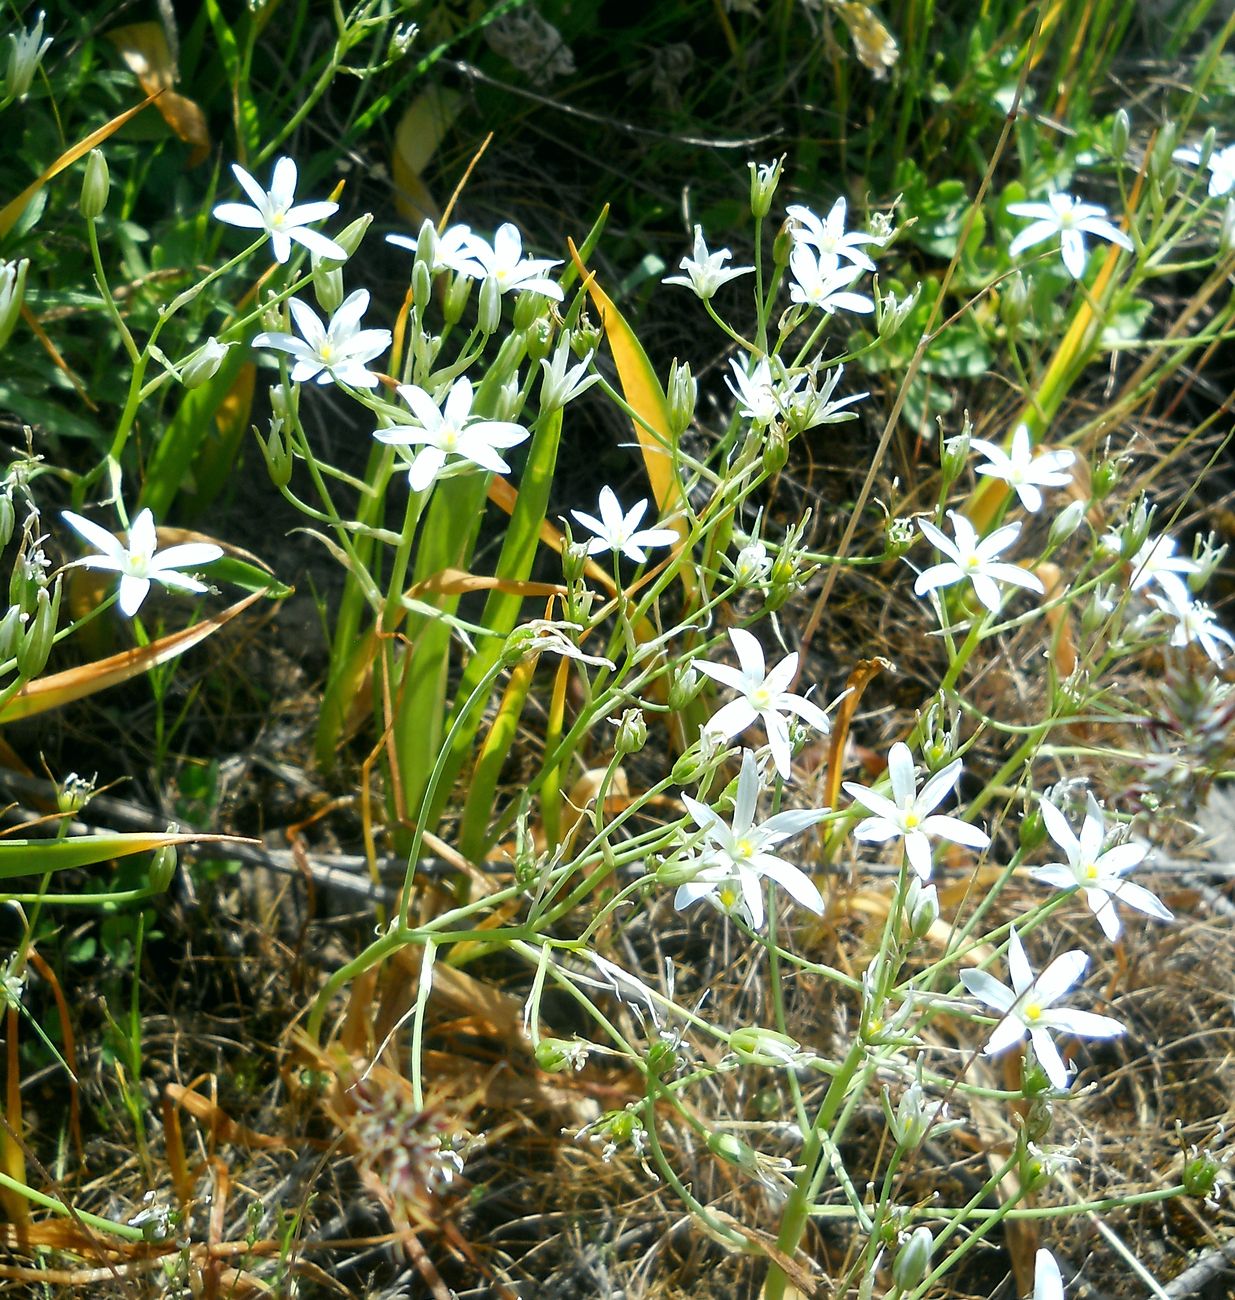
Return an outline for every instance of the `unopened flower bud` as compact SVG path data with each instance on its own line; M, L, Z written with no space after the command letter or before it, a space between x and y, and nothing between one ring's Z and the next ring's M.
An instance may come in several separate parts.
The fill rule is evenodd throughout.
M107 164L102 152L97 148L90 151L86 160L80 199L80 209L84 218L88 221L96 220L105 211L109 190L109 173Z
M1030 301L1029 286L1022 272L1018 269L1004 281L999 301L1000 320L1010 330L1016 330L1029 315Z
M547 300L542 295L530 293L524 293L516 295L514 315L514 327L517 332L526 333L538 318L542 316Z
M966 411L960 433L943 442L941 450L941 471L945 486L944 490L959 478L969 461L972 432L972 425Z
M1048 1137L1053 1125L1053 1105L1048 1095L1040 1094L1032 1098L1026 1110L1024 1125L1025 1138L1038 1146Z
M499 327L501 316L501 295L497 281L492 277L487 277L482 283L479 296L478 325L481 332L487 336L493 335Z
M1146 498L1142 496L1129 511L1124 523L1118 532L1121 558L1128 561L1137 555L1149 537L1156 509L1148 505Z
M643 748L647 740L647 726L642 710L634 707L624 711L619 722L615 742L615 751L621 755L637 753Z
M42 671L50 654L58 621L61 592L61 581L57 577L52 594L44 586L37 591L35 608L26 634L17 650L16 656L19 673L24 677L33 679Z
M0 350L7 343L21 315L29 262L28 258L13 262L0 261Z
M1150 154L1149 175L1153 178L1160 178L1168 171L1173 169L1172 157L1175 150L1178 136L1176 123L1168 119L1159 130Z
M355 219L342 231L332 237L334 242L343 248L350 258L355 255L366 233L374 218L372 213L365 213ZM323 259L324 264L328 266L340 266L340 262L330 259Z
M548 1073L559 1073L568 1070L582 1070L587 1062L588 1048L586 1043L577 1040L571 1041L555 1038L542 1038L537 1044L534 1050L534 1057L538 1068Z
M1121 161L1128 147L1130 135L1130 119L1126 110L1121 107L1115 114L1112 122L1110 138L1110 148L1112 157Z
M929 1266L934 1245L932 1233L928 1227L922 1226L914 1231L906 1245L899 1250L893 1263L892 1274L894 1283L903 1290L911 1290L921 1282Z
M1110 495L1121 479L1123 468L1122 460L1117 456L1105 456L1093 469L1091 480L1091 489L1095 500L1100 501Z
M653 1077L663 1078L675 1073L679 1064L679 1058L673 1044L663 1039L657 1039L649 1045L646 1059L649 1074Z
M782 1067L790 1063L802 1049L796 1040L781 1033L759 1027L741 1027L729 1035L729 1047L743 1064L764 1067Z
M473 281L470 277L456 273L452 278L446 293L443 305L443 316L446 324L452 326L458 323L462 316L470 296Z
M24 625L28 617L18 604L11 604L0 620L0 662L8 663L16 660L18 649L22 643L24 632Z
M667 389L667 404L670 427L669 432L673 440L679 439L690 426L694 416L697 399L697 383L688 364L680 363L675 358L670 368Z
M1054 549L1072 537L1083 524L1087 505L1079 500L1073 500L1059 513L1051 523L1048 535L1048 549Z
M312 265L312 282L314 295L319 305L327 315L332 315L341 304L344 298L344 283L342 269L337 265L328 265L325 261L314 258Z
M910 292L900 295L890 290L878 292L876 296L876 335L881 340L887 340L899 331L916 305L920 295L921 287L920 283Z
M432 298L432 277L427 263L417 258L413 266L411 279L412 301L422 311L428 307Z
M654 870L650 873L656 884L671 888L675 888L695 880L706 864L700 858L692 856L679 856L669 858L657 864Z
M525 334L525 344L528 357L532 366L545 362L553 348L554 334L554 324L549 316L542 314L534 319Z
M785 158L783 154L779 159L767 164L748 163L750 174L750 203L752 214L758 219L764 218L769 214L774 196L780 180Z
M220 343L214 336L210 336L206 342L181 366L180 379L186 389L196 388L207 382L217 374L228 352L230 344Z
M566 585L573 588L582 581L588 559L587 543L574 540L569 531L569 524L566 525L566 542L561 552L563 575Z
M269 391L269 395L273 416L283 425L293 423L298 419L299 385L284 385L280 383L273 386Z
M169 887L174 877L178 861L177 849L175 845L164 845L155 851L151 860L148 876L148 882L152 890L163 892Z
M1222 215L1218 239L1218 252L1221 257L1229 256L1235 249L1235 199L1228 199Z
M11 486L7 484L0 486L0 550L7 546L13 535L16 519Z
M784 430L777 424L770 425L764 435L762 455L763 471L769 475L774 475L784 468L788 458L788 441Z
M1213 155L1217 140L1216 128L1211 125L1207 128L1202 137L1199 147L1199 155L1197 165L1198 170L1202 171L1207 168Z
M773 241L773 261L775 267L782 270L787 267L794 247L794 238L790 222L784 222Z
M1018 840L1021 850L1026 854L1032 853L1045 842L1047 835L1045 823L1039 807L1036 803L1025 814L1021 819L1018 830Z
M925 885L915 876L911 883L907 900L910 933L914 939L920 940L926 936L932 926L939 918L940 911L936 885Z
M506 422L514 422L522 407L523 399L519 375L516 368L499 387L492 415L495 420Z

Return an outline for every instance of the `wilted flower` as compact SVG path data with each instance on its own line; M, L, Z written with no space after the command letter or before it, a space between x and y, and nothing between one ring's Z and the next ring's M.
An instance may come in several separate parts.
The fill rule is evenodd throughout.
M1028 248L1059 235L1061 242L1061 255L1066 269L1073 278L1079 280L1083 275L1087 259L1084 237L1088 233L1131 252L1135 249L1128 235L1108 221L1105 208L1078 200L1067 194L1055 192L1048 195L1045 202L1025 202L1008 204L1008 213L1033 219L1033 223L1014 238L1009 248L1010 255L1015 257Z
M756 931L764 925L763 876L782 886L799 904L820 915L824 904L817 888L805 873L767 850L807 830L825 817L828 809L784 811L757 825L754 821L760 786L754 753L746 749L743 756L731 825L726 825L712 809L683 794L683 801L697 826L704 832L705 842L698 850L700 867L692 879L678 886L673 902L679 911L705 897L723 912L739 911Z
M1149 891L1122 877L1141 863L1148 851L1148 845L1131 842L1116 845L1103 852L1105 824L1102 810L1091 792L1087 798L1087 810L1078 839L1060 810L1047 799L1040 800L1040 808L1047 831L1066 855L1067 863L1051 863L1030 870L1035 879L1059 889L1081 888L1106 937L1112 941L1119 937L1121 924L1114 905L1117 900L1149 915L1169 921L1173 914Z
M875 815L862 820L854 830L854 838L881 844L897 837L903 838L908 861L922 880L929 880L932 867L930 837L934 836L979 850L989 847L989 837L979 828L957 818L933 813L935 809L957 784L963 769L962 761L957 759L932 776L919 793L911 751L904 742L895 742L888 753L888 773L893 796L891 800L860 784L845 781L843 788L854 799Z
M1039 976L1035 977L1025 954L1017 931L1011 930L1007 959L1012 985L1010 989L985 971L970 968L961 972L961 980L967 990L982 1003L1002 1015L984 1049L985 1055L996 1056L1029 1036L1036 1055L1052 1084L1062 1090L1068 1087L1068 1069L1049 1035L1051 1030L1084 1037L1106 1038L1125 1033L1125 1026L1113 1018L1055 1005L1082 977L1090 958L1078 949L1057 956Z
M708 301L722 285L735 278L753 272L753 267L725 267L732 254L728 247L709 253L701 226L695 225L693 254L682 259L679 265L687 274L666 277L662 283L681 285L692 289L701 300Z
M43 38L44 13L40 11L33 27L29 32L10 33L10 48L4 92L7 98L19 99L27 94L44 55L52 42L52 37Z
M273 170L271 189L265 192L256 180L236 163L232 165L233 174L250 199L252 206L231 202L216 205L212 213L217 220L243 228L264 230L269 237L276 261L287 263L293 240L317 255L343 262L347 260L347 250L319 232L308 229L308 224L323 220L337 212L338 205L332 201L317 201L295 205L295 189L297 181L297 166L290 157L277 160Z
M435 480L451 456L495 473L508 473L511 467L498 454L498 450L516 446L530 435L525 428L512 422L479 419L472 416L473 388L467 377L460 377L452 385L441 409L429 393L415 385L400 385L397 391L410 408L418 424L393 426L376 430L373 437L388 445L421 447L409 462L408 475L412 491L424 491Z
M679 539L675 530L662 528L642 529L638 527L648 507L648 500L641 500L624 513L613 490L606 486L601 489L599 500L600 519L578 510L571 510L571 515L581 524L596 535L587 542L587 554L593 555L608 551L622 554L636 563L644 563L647 557L644 548L656 548L671 545Z
M205 584L178 571L185 568L194 568L211 563L223 554L221 547L208 543L189 543L173 546L156 555L157 535L151 511L144 508L134 520L129 530L127 547L115 536L91 521L71 511L61 512L65 521L101 552L72 562L70 566L120 573L119 607L126 616L134 616L146 598L152 581L168 587L200 594L207 590Z
M281 332L261 332L252 339L254 347L267 347L286 352L295 359L290 378L298 383L312 380L321 385L335 381L359 388L374 388L380 381L377 373L368 369L366 363L383 353L391 344L391 332L385 329L361 329L361 319L369 304L369 291L358 288L346 298L325 327L313 308L295 298L288 303L294 322L303 337Z
M738 735L760 718L767 732L769 747L776 770L785 780L790 777L792 756L787 715L794 714L825 735L831 727L824 712L813 702L787 690L797 671L799 657L796 652L787 655L768 672L765 668L764 653L757 639L745 629L733 628L728 632L739 661L739 668L698 660L695 665L699 671L739 693L740 697L723 706L706 724L706 731L726 738Z

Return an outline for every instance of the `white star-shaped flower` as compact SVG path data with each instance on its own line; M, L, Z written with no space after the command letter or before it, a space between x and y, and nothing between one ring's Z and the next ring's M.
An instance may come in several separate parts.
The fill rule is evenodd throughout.
M1088 954L1076 949L1058 956L1035 978L1016 930L1011 930L1007 959L1013 987L1009 988L985 971L970 968L961 972L960 979L969 993L1003 1017L994 1028L983 1054L996 1056L1029 1037L1036 1055L1052 1084L1061 1091L1068 1087L1068 1070L1049 1033L1053 1030L1082 1037L1109 1038L1126 1032L1124 1024L1110 1017L1054 1005L1079 981L1089 962Z
M996 561L996 557L1009 547L1019 535L1021 523L1006 524L980 540L969 518L949 510L955 537L954 541L928 521L918 518L919 527L928 539L949 560L925 569L915 581L914 592L919 595L966 579L971 581L978 600L993 614L1000 606L999 582L1008 583L1042 594L1044 590L1041 580L1035 575L1016 565Z
M564 333L551 358L541 358L543 377L540 393L540 410L542 414L557 410L573 400L600 380L599 374L587 374L594 354L589 353L573 367L568 367L571 352L569 339Z
M862 270L875 271L875 263L860 249L863 244L881 244L881 240L873 234L856 231L846 231L847 204L845 197L836 200L825 219L821 220L815 212L803 205L789 205L787 215L793 224L791 228L794 239L810 246L818 253L843 258Z
M1191 595L1185 577L1199 572L1200 566L1194 559L1175 554L1177 542L1167 534L1147 538L1128 562L1131 573L1129 584L1131 590L1138 591L1151 582L1156 582L1172 605L1181 609L1186 608L1191 602ZM1119 549L1118 534L1109 534L1105 543L1113 549Z
M325 326L311 306L295 298L289 300L289 309L301 336L279 332L261 332L253 338L253 345L284 351L296 360L290 376L294 383L314 381L320 385L336 381L358 388L374 388L380 383L378 374L368 369L366 363L383 353L391 344L391 332L385 329L361 329L361 319L369 304L369 291L360 288L347 296Z
M1214 148L1205 166L1209 172L1208 193L1210 197L1219 197L1228 194L1235 186L1235 145L1229 145L1222 148ZM1172 156L1175 161L1198 165L1201 158L1201 152L1199 146L1184 146L1175 150Z
M560 302L564 296L562 288L545 275L561 261L523 257L521 234L515 224L507 222L497 229L492 247L475 236L469 251L469 257L481 267L484 278L493 282L501 295L511 292L535 293Z
M1009 204L1007 211L1014 215L1032 218L1034 222L1013 239L1009 248L1010 256L1015 257L1028 248L1059 235L1061 242L1061 255L1066 269L1073 278L1079 280L1083 275L1087 258L1084 236L1090 234L1132 252L1135 248L1130 238L1107 218L1106 210L1098 205L1083 202L1068 194L1055 192L1048 195L1045 202L1025 202Z
M62 511L62 517L71 527L101 552L72 562L71 566L120 573L119 607L126 616L132 617L138 612L148 593L152 582L171 588L202 594L208 589L205 584L178 571L185 568L198 568L222 557L223 549L211 543L186 543L170 547L157 554L157 534L151 511L144 508L133 521L129 530L127 546L112 534L93 522L71 511Z
M799 376L792 380L782 373L774 375L768 357L759 358L748 375L741 360L735 357L729 360L734 379L726 378L726 383L739 402L738 413L742 418L750 420L755 429L763 428L782 416L788 408L795 391L805 376Z
M529 431L514 422L486 420L473 417L471 411L474 396L472 384L466 377L460 377L452 385L441 408L429 393L415 385L400 385L396 391L409 407L417 423L377 429L373 437L387 445L420 447L408 464L409 483L413 492L425 491L452 458L495 473L507 473L511 468L497 451L518 445L528 438Z
M1047 799L1040 800L1040 808L1047 831L1066 856L1067 863L1052 863L1032 869L1029 874L1035 879L1059 889L1070 890L1078 887L1084 890L1087 903L1108 939L1114 941L1120 935L1121 923L1115 908L1116 900L1161 920L1173 920L1173 915L1152 892L1121 877L1141 863L1148 851L1148 845L1131 842L1116 845L1104 852L1105 824L1102 809L1090 792L1079 838L1073 833L1061 811Z
M786 780L791 776L791 748L787 714L794 714L825 735L831 728L825 713L809 700L787 690L797 671L799 657L796 652L786 656L769 671L765 670L764 652L757 639L745 629L733 628L729 634L739 661L739 668L697 660L694 667L713 679L738 692L740 697L723 706L706 724L707 733L727 738L740 734L760 718L767 732L769 747L776 770Z
M842 267L837 254L817 254L804 244L797 244L790 254L790 268L793 279L790 288L791 301L817 308L829 314L841 309L859 313L874 312L874 301L865 295L849 291L850 287L863 273L861 266L850 265Z
M754 267L726 267L725 263L731 258L732 254L728 247L709 253L701 226L695 225L694 230L693 254L680 260L679 266L687 274L666 277L662 283L680 285L692 289L701 300L707 301L728 281L752 272Z
M249 197L252 206L233 202L220 203L212 210L215 219L243 228L265 230L270 239L276 261L287 263L293 240L318 256L343 262L349 258L346 250L334 241L308 227L308 223L321 221L335 213L339 205L329 200L295 204L297 168L293 159L285 157L275 163L270 191L265 191L251 175L237 164L232 164L232 170L239 184Z
M1063 487L1071 481L1071 475L1065 472L1075 461L1075 454L1070 450L1054 450L1034 457L1029 428L1022 423L1015 428L1010 453L984 439L972 439L971 446L988 458L988 463L976 467L976 473L1000 479L1013 488L1025 509L1035 514L1042 506L1041 487Z
M874 815L863 820L854 830L854 837L859 840L879 843L902 837L910 865L922 880L929 880L932 868L931 836L979 850L989 847L989 837L979 828L952 816L935 814L934 810L955 787L962 773L963 763L959 758L939 771L918 792L911 750L902 742L896 742L889 751L887 768L893 796L892 800L860 784L845 781L843 788L851 797Z
M1213 610L1206 603L1189 599L1186 604L1180 605L1172 598L1165 599L1153 597L1154 603L1162 610L1175 620L1169 642L1173 647L1183 648L1193 643L1199 645L1209 659L1216 664L1221 662L1227 652L1218 645L1222 642L1228 649L1235 648L1235 637L1218 623Z
M570 515L595 535L587 543L587 554L593 555L608 551L622 554L636 563L643 563L647 557L644 548L656 548L674 544L679 538L673 529L660 528L642 529L638 527L648 507L648 500L641 500L624 513L613 490L606 486L601 489L599 498L600 519L573 508Z
M764 876L784 888L799 904L820 915L824 903L814 883L803 871L768 851L772 847L807 830L828 815L826 810L793 810L779 813L760 824L754 823L760 785L754 754L746 749L743 756L731 825L727 825L712 809L683 794L683 800L693 820L706 836L698 851L702 865L697 875L677 888L673 906L680 911L704 897L725 912L739 911L757 931L764 922L762 880Z

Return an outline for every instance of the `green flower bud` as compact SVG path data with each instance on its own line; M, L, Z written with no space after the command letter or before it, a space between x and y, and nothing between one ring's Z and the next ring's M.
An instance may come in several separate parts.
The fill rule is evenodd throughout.
M934 885L925 886L915 875L911 883L907 899L910 935L917 940L924 938L932 926L939 918L940 912L937 890Z
M51 650L58 621L61 592L61 581L57 578L54 585L54 593L50 594L45 586L37 591L35 610L26 634L16 653L18 669L23 677L34 678L44 669Z
M679 1058L673 1044L663 1039L658 1039L649 1045L646 1059L649 1074L657 1078L667 1077L677 1070L679 1063Z
M620 755L633 754L639 752L647 742L647 725L642 710L634 707L624 711L619 723L615 743L615 750Z
M6 485L0 488L0 550L7 546L13 535L15 527L15 508L13 503L11 486Z
M941 471L945 486L949 486L956 481L965 470L970 454L972 427L966 415L961 433L943 442L941 453Z
M1222 216L1218 239L1218 252L1220 257L1227 257L1235 248L1235 199L1228 199Z
M1053 1104L1047 1095L1041 1094L1034 1097L1027 1108L1024 1125L1024 1131L1027 1141L1040 1145L1049 1134L1053 1123Z
M1126 110L1121 108L1115 113L1112 123L1110 139L1110 147L1112 156L1117 160L1121 160L1125 154L1128 146L1130 135L1130 119Z
M349 258L355 255L366 233L374 218L372 213L365 213L351 222L343 231L332 237L335 243L341 246L347 253ZM328 266L337 266L341 264L331 259L324 259L324 264Z
M554 337L554 325L551 317L541 314L533 321L526 332L525 341L526 351L532 367L546 361L553 347Z
M457 274L452 277L443 302L443 314L445 322L452 326L458 323L462 316L470 296L473 279L461 274Z
M788 459L788 441L784 431L778 424L773 424L765 431L762 455L762 465L765 472L773 476L783 469Z
M180 379L186 389L196 388L207 382L217 374L231 345L220 343L213 335L181 366Z
M0 350L7 343L21 315L29 262L28 258L13 262L0 261Z
M148 877L150 888L158 892L163 892L169 887L176 871L178 860L176 845L164 845L152 854Z
M910 1290L917 1286L925 1276L930 1263L933 1247L933 1236L929 1228L922 1226L913 1231L908 1243L899 1250L893 1264L892 1273L894 1283L903 1290Z
M1119 456L1107 456L1094 467L1091 479L1091 490L1095 500L1100 501L1110 495L1121 479L1123 466Z
M660 863L652 873L652 877L657 884L667 887L674 888L694 880L705 864L695 857L674 857Z
M84 218L88 221L96 220L105 210L109 191L109 173L107 164L102 152L96 148L87 155L80 198L80 209Z
M1048 535L1048 546L1051 550L1061 545L1075 534L1084 522L1086 504L1079 500L1073 500L1056 517L1051 524Z
M773 242L773 260L775 268L783 270L788 265L794 245L794 241L790 224L787 222L782 225Z
M563 573L566 584L572 588L582 581L588 558L587 543L574 541L569 535L569 525L567 525L567 543L563 548L561 554Z
M548 300L541 295L532 293L521 293L516 296L514 315L514 327L517 332L526 333L543 314Z
M15 661L18 649L23 642L24 624L28 617L18 604L11 604L0 620L0 661L7 662Z
M1160 178L1168 171L1173 169L1172 157L1176 147L1178 135L1177 124L1173 121L1167 120L1157 134L1150 156L1150 165L1149 170L1151 177Z
M603 329L592 322L585 311L580 317L576 325L572 328L571 341L572 352L580 359L595 352L599 346L603 336Z
M487 336L493 335L499 327L501 318L501 295L496 279L488 277L482 282L479 296L478 325L482 333Z
M672 766L670 776L673 783L682 786L692 785L701 780L710 768L697 747L693 746L679 756Z
M580 1041L569 1041L557 1038L543 1038L535 1045L534 1056L538 1067L548 1073L559 1073L569 1069L577 1071L582 1069L586 1063L588 1054L588 1045Z
M1018 270L1005 280L999 301L1000 320L1010 330L1015 330L1028 318L1030 307L1030 295L1029 286L1024 275Z
M800 1044L792 1038L778 1032L758 1027L741 1027L729 1035L729 1047L743 1064L762 1067L782 1067L790 1063L801 1050Z
M671 438L678 440L690 426L693 420L697 401L697 384L687 363L679 364L675 357L670 368L667 389L667 403Z
M1047 837L1047 830L1039 807L1036 803L1021 819L1018 830L1018 840L1020 848L1027 854L1031 853L1043 844Z
M432 276L426 263L417 258L414 264L411 278L412 300L415 305L422 310L428 307L432 298Z

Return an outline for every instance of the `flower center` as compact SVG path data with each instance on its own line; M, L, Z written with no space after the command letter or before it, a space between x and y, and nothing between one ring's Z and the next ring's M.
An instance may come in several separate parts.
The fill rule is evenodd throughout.
M334 346L328 341L322 344L319 350L319 358L328 365L333 360L334 354Z
M771 701L771 694L766 687L760 686L750 693L749 700L751 706L757 710L761 711L769 708Z
M451 426L447 426L441 431L439 444L441 449L446 452L451 453L457 450L460 435L459 430Z
M738 901L738 892L735 886L731 884L727 884L719 887L717 896L723 908L727 911L731 911Z
M1099 870L1096 864L1092 862L1084 863L1083 873L1085 878L1092 881L1098 879L1099 875Z
M981 562L978 554L971 554L966 557L964 562L967 570L977 570L980 566Z
M1043 1009L1040 1003L1036 1001L1031 1001L1025 1005L1023 1012L1024 1018L1027 1022L1037 1022L1041 1017L1043 1013Z
M904 814L903 822L905 830L915 830L921 823L921 817L915 812L909 811Z
M743 860L748 860L752 858L756 851L756 847L753 841L748 837L741 837L736 841L734 850L735 856Z

